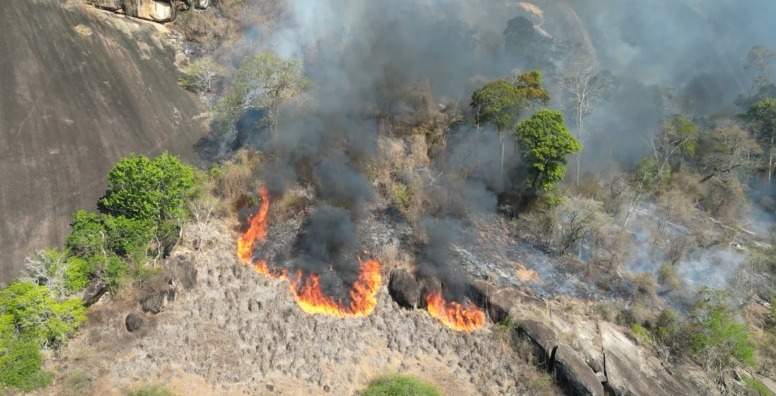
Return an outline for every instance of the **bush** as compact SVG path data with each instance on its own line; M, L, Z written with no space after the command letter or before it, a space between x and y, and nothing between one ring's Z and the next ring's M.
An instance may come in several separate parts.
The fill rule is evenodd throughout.
M734 367L738 363L750 366L755 364L755 349L746 324L737 321L732 311L727 305L725 296L719 292L703 291L701 299L692 310L691 319L688 330L691 350L706 369L717 374L721 378L724 372Z
M196 60L183 69L183 73L178 81L180 86L188 90L195 92L210 92L214 81L225 74L225 69L220 65L207 56Z
M26 390L30 390L48 384L51 376L42 370L42 358L40 352L41 347L56 347L65 341L85 319L85 309L79 299L75 298L58 302L52 298L47 287L36 285L30 282L22 282L16 281L0 291L0 385Z
M27 339L12 339L5 341L0 339L0 385L10 387L16 388L23 391L30 391L34 389L43 387L49 384L51 380L51 374L42 370L42 357L40 353L39 346L35 341Z
M66 263L66 268L64 274L64 281L65 289L70 293L74 293L83 290L88 284L93 274L95 269L92 263L80 257L69 257Z
M183 218L185 214L185 200L190 194L194 186L194 170L172 155L164 154L152 159L139 155L131 155L119 161L110 172L108 176L108 189L104 197L98 202L102 211L114 216L122 216L136 220L153 222L157 224L171 220L177 220Z
M163 386L159 385L142 385L131 390L126 393L127 396L175 396L172 392Z
M83 210L79 210L74 213L71 225L71 231L66 240L66 246L70 254L82 257L89 257L103 253L106 245L106 241L107 237L101 215L97 213Z
M441 396L441 392L432 385L410 376L398 375L392 375L379 378L371 382L367 389L363 392L362 396Z

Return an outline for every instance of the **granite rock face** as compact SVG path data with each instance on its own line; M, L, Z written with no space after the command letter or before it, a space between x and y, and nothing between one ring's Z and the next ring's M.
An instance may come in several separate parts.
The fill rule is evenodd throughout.
M174 63L176 51L171 44L174 36L161 26L111 16L79 1L28 0L5 2L0 17L0 83L4 92L0 97L0 180L4 180L0 199L0 285L18 275L25 258L36 250L61 244L68 231L71 213L78 208L92 209L105 189L107 172L116 160L132 152L152 155L167 151L194 159L193 144L207 132L198 99L177 85L178 71Z

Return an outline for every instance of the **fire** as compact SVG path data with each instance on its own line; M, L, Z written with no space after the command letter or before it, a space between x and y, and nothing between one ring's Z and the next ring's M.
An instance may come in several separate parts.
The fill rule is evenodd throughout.
M239 258L246 264L250 264L256 242L265 240L267 233L267 224L270 201L269 190L263 186L258 189L258 193L261 198L260 207L256 214L251 218L249 228L239 239L237 245L237 253Z
M485 313L480 309L471 303L461 304L457 302L446 302L440 292L431 292L426 296L427 310L431 316L437 319L447 326L457 331L471 332L483 327L485 323Z
M248 230L239 237L237 244L237 254L241 261L247 265L252 264L255 271L270 278L289 281L291 292L300 308L305 312L311 314L321 314L339 317L364 317L370 315L377 304L377 296L382 280L380 263L375 260L369 260L361 261L359 276L349 292L349 304L343 304L333 298L324 294L320 285L320 278L318 274L304 274L300 272L289 276L287 269L278 270L272 269L266 260L258 260L251 262L256 243L266 239L270 197L266 187L261 187L258 191L261 198L261 202L258 212L251 218Z
M372 313L377 303L376 296L382 281L380 263L375 260L362 261L360 275L349 292L350 301L348 305L343 305L332 298L323 294L320 284L320 278L316 273L305 277L298 276L291 281L291 290L297 303L304 312L311 314L321 314L340 317L365 317Z

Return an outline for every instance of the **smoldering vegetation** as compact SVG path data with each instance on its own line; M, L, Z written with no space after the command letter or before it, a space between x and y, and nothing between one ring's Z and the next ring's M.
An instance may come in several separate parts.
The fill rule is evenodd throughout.
M247 59L261 51L271 51L282 57L299 60L308 86L303 92L279 102L273 114L246 105L244 123L218 131L220 157L228 157L234 147L254 147L266 157L258 176L278 198L299 185L314 189L316 206L301 232L292 265L317 274L341 267L342 277L329 282L333 291L352 281L358 234L346 243L318 233L318 219L344 232L369 215L369 206L388 198L419 235L415 241L418 275L437 279L455 296L466 281L453 248L460 239L480 237L449 232L466 228L480 215L520 214L505 209L508 196L521 181L519 148L489 125L474 125L469 104L472 91L497 78L513 79L519 72L541 67L552 107L564 109L569 128L583 144L581 176L597 178L603 192L573 186L569 203L546 214L556 225L531 229L547 237L531 239L546 255L570 255L585 265L593 263L608 273L645 272L658 276L668 260L676 276L689 285L725 287L733 282L745 255L729 237L695 237L695 230L709 226L696 209L716 199L710 183L698 184L704 191L677 223L686 229L665 234L662 227L676 220L676 208L648 206L653 197L633 185L620 192L615 184L632 173L642 159L651 155L664 120L675 114L686 114L706 129L713 130L717 119L741 113L735 99L752 94L754 71L743 64L751 47L774 42L776 33L767 27L775 5L762 0L743 5L728 1L660 1L648 4L594 3L575 1L526 3L447 0L408 1L289 0L285 4L287 19L269 35L245 35L229 54L229 59ZM607 88L586 114L584 132L577 123L567 82L581 66L607 78ZM692 233L692 243L677 256L665 235L684 238ZM525 214L516 223L530 226L548 222ZM581 218L594 224L576 228ZM762 232L771 224L757 224ZM571 178L578 172L569 164ZM338 259L351 267L333 264Z

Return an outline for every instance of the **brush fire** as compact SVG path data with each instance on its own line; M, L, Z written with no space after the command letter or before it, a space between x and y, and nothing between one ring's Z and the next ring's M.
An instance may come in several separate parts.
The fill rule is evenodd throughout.
M258 189L260 200L258 211L250 218L248 229L241 234L237 242L237 255L244 264L252 266L256 272L273 279L288 281L290 291L299 307L308 314L319 314L344 318L353 317L365 317L372 313L377 304L377 294L382 283L381 264L375 259L359 260L360 266L358 277L349 290L347 302L335 298L324 293L319 274L296 271L290 274L287 268L275 268L265 260L253 260L253 255L256 245L266 239L271 199L268 189L263 186ZM483 311L471 303L462 304L454 301L446 301L440 292L431 292L426 297L426 304L429 314L451 329L458 331L470 332L483 327L485 323L485 315Z
M438 320L446 326L457 331L471 332L483 327L485 323L485 313L476 306L470 303L461 304L453 301L446 301L441 292L430 292L426 297L427 310L430 315Z
M345 303L326 295L321 287L320 276L316 274L304 274L301 270L289 275L287 269L273 269L266 260L253 261L252 256L257 242L265 241L267 235L268 217L271 199L267 187L261 187L258 191L261 202L258 210L250 220L248 229L239 237L237 244L237 255L245 265L252 265L257 272L274 279L287 280L292 294L299 307L305 312L311 314L320 314L339 317L363 317L371 314L377 303L376 295L382 282L380 263L374 259L360 261L360 272L358 278L349 291L349 302Z

